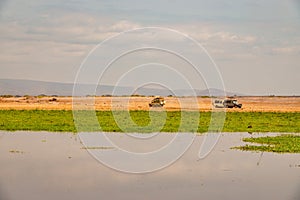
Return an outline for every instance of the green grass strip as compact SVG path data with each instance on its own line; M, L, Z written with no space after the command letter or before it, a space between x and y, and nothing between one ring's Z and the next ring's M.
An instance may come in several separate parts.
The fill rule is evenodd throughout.
M281 136L270 137L248 138L244 138L243 141L246 142L260 144L258 145L250 145L248 144L244 146L238 147L234 147L234 149L239 149L245 151L264 151L268 152L285 153L300 153L300 136L298 135L279 135Z
M96 114L98 120L102 131L113 132L124 132L124 130L119 127L115 119L115 115L118 115L118 120L123 119L123 125L129 124L125 129L126 132L134 131L135 132L148 132L155 131L156 127L163 125L159 130L163 132L195 132L191 127L195 121L194 115L199 113L197 112L193 112L167 111L165 119L161 112L154 113L154 119L151 123L150 116L152 114L147 111L130 111L130 116L136 125L135 129L129 122L125 121L129 118L125 111L118 111L114 114L110 111L97 111ZM72 111L60 110L0 110L0 130L16 131L17 130L41 131L60 132L77 132L73 118L73 114ZM226 118L222 132L291 132L289 133L300 132L300 113L298 112L287 113L275 112L226 112ZM211 121L211 112L200 112L199 123L196 131L202 133L207 131ZM82 119L80 122L83 128L81 131L100 131L98 122L90 124L88 117Z

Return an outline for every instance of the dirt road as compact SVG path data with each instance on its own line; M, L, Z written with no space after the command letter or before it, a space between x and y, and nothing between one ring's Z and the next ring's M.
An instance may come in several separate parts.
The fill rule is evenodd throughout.
M275 111L280 112L300 112L300 97L237 97L236 99L243 104L242 109L235 108L231 109L227 109L227 111L240 112L250 111L261 112ZM44 97L40 98L36 97L19 97L3 98L0 98L0 109L36 109L59 110L72 110L72 97ZM77 105L90 108L94 108L94 104L93 102L95 99L95 106L96 110L126 109L133 110L149 110L149 103L153 97L105 97L87 98L83 97L74 99L74 105ZM198 98L190 97L165 97L166 103L164 109L169 110L193 110L210 111L212 108L212 99L210 98L196 97Z

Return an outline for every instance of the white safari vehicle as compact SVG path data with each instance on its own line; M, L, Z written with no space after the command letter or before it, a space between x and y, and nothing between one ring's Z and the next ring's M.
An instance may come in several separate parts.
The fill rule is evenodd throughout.
M215 99L213 102L213 106L216 108L242 108L242 104L239 104L237 100L235 99L227 99L223 100L219 99Z

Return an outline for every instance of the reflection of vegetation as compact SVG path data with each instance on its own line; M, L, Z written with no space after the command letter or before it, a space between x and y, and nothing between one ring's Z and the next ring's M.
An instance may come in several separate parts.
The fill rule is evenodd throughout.
M18 150L16 150L13 149L8 152L13 153L19 153L23 154L25 152Z
M269 137L249 138L244 138L243 141L246 142L255 143L260 145L247 145L239 147L235 147L233 148L248 151L265 151L269 152L288 153L300 153L300 135L282 135L274 137Z
M80 127L79 131L95 131L120 132L124 131L127 132L131 131L140 132L151 132L156 125L161 125L162 120L164 123L160 131L165 132L207 132L210 125L211 112L192 112L168 111L163 116L161 111L130 111L128 116L128 111L96 111L96 119L94 111L77 111L82 113L80 120L75 123ZM7 130L11 131L20 130L45 131L74 132L78 131L75 126L72 111L60 110L0 110L0 130ZM226 114L226 118L223 129L224 132L300 132L300 112L289 113L271 112L230 112ZM129 126L121 130L115 119L124 120L122 124ZM137 127L136 129L132 129L131 125L126 120L132 120ZM195 123L200 124L196 130L194 128ZM149 116L153 116L154 121L152 123ZM114 115L118 115L117 119ZM199 116L199 123L197 121Z
M114 147L106 146L102 146L96 147L98 146L94 146L92 147L82 147L82 149L97 150L109 150L114 149Z

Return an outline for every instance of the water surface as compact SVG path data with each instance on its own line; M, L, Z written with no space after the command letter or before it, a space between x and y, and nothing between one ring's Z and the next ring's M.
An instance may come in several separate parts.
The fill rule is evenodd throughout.
M276 200L300 200L300 154L284 154L245 152L230 149L230 147L242 145L241 138L246 137L253 137L246 133L226 133L222 134L218 143L212 152L204 159L198 160L198 152L204 136L197 136L191 147L180 159L170 166L156 172L144 174L129 174L116 171L96 161L84 148L76 136L70 133L22 132L0 132L0 200L22 200L27 199L34 200L47 199L51 200L55 199L78 200L87 199L91 200L106 199L177 199L232 200L238 199L249 200L271 199ZM163 134L161 142L157 141L146 145L141 141L132 143L132 139L123 134L114 133L109 136L118 144L128 148L133 151L149 151L160 146L171 138L172 134Z

